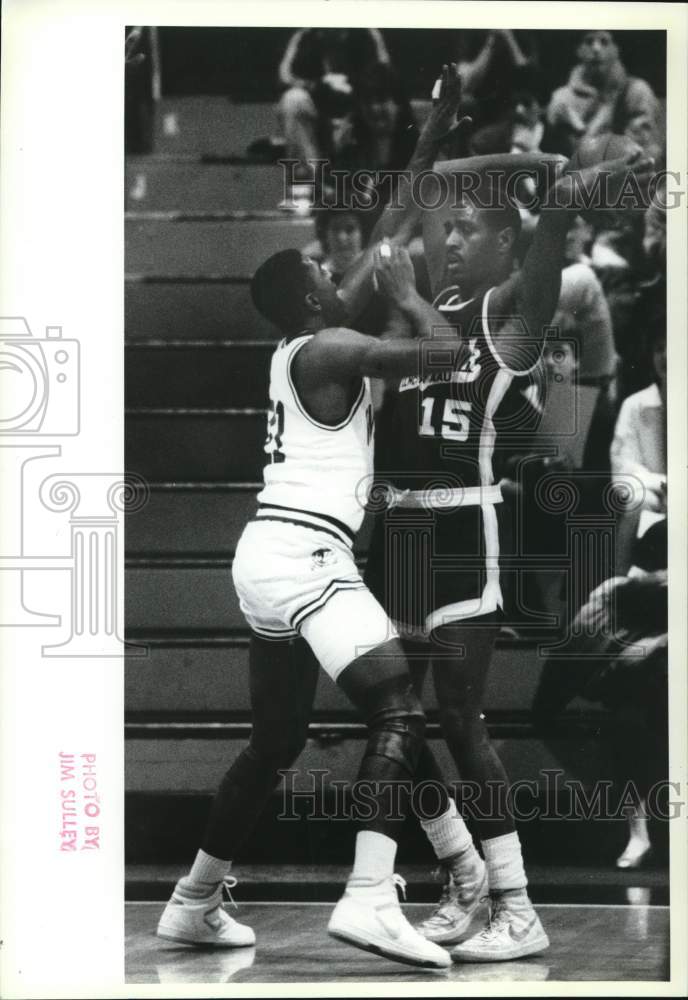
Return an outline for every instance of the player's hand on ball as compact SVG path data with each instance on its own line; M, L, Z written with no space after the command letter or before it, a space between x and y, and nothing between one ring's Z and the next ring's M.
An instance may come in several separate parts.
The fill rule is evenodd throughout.
M634 144L621 155L582 166L575 153L569 162L566 173L576 173L576 182L570 185L573 199L571 207L588 214L596 210L646 208L646 190L655 168L655 160ZM633 202L633 192L639 192L641 198L636 206ZM597 189L599 193L590 204L590 193ZM571 177L563 179L572 181ZM633 183L629 184L632 175Z
M415 291L415 274L409 253L404 247L384 243L377 247L374 253L374 271L378 287L388 298L399 305L408 301Z

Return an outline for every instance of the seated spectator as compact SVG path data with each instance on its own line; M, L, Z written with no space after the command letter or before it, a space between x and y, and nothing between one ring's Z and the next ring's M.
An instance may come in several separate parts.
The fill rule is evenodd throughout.
M590 254L592 266L602 285L611 316L616 352L619 358L616 380L617 406L627 396L646 386L651 365L651 353L648 349L647 334L659 321L642 282L648 271L648 263L643 250L644 216L632 213L619 213L605 221L604 227L598 231Z
M620 515L617 544L618 572L625 573L630 563L630 553L636 536L641 537L649 525L666 514L666 331L661 325L656 329L653 347L653 360L656 378L649 386L624 400L619 413L611 449L612 476L631 491L628 511Z
M343 168L375 170L400 170L406 166L414 150L418 133L416 125L402 80L398 73L387 63L377 63L363 72L356 82L353 95L354 101L350 127L345 135L337 156L337 165Z
M665 181L658 185L655 197L651 202L644 216L643 235L642 241L646 272L649 283L655 284L664 279L666 267L666 201L667 195Z
M632 797L632 805L627 807L628 843L616 862L618 868L638 868L648 860L651 848L647 810L647 795L655 783L666 779L668 770L667 705L668 640L667 591L667 537L665 520L648 531L640 543L635 543L632 573L607 580L592 592L572 624L566 659L555 657L545 664L533 705L534 715L546 725L576 697L601 704L611 713L603 732L608 741L619 790Z
M534 153L548 151L548 144L545 136L546 128L544 110L537 95L532 87L522 86L510 95L504 112L496 122L486 125L474 132L470 142L471 154L482 155L499 152Z
M577 50L577 55L580 61L572 70L567 84L554 91L547 112L548 121L557 132L557 150L569 156L580 138L611 132L618 134L631 134L633 138L644 137L646 144L643 148L650 152L650 144L656 142L660 127L660 111L658 102L649 84L640 78L629 76L621 61L615 39L609 31L588 31L583 34Z
M285 88L278 109L284 132L288 157L300 161L303 180L311 177L310 160L332 157L340 141L339 133L351 112L354 81L370 66L376 63L389 63L389 57L382 35L378 29L338 29L305 28L297 30L289 41L279 69L279 81Z
M562 271L562 285L557 309L552 325L566 331L566 336L573 336L577 342L580 361L579 377L585 380L597 379L604 380L613 377L616 367L616 357L610 311L601 284L592 267L588 252L592 243L592 228L581 216L577 216L566 237L566 266Z
M534 32L508 29L458 31L457 60L463 87L463 98L461 112L472 116L476 130L498 120L503 113L511 96L523 79L523 75L537 66L538 58L536 36Z
M337 284L344 273L355 261L363 251L366 240L361 219L356 212L347 208L333 208L316 209L314 216L317 244L304 250L305 255L319 260L327 267Z
M135 26L127 29L125 40L125 153L133 155L152 153L153 143L154 100L159 94L160 83L159 76L160 72L157 27Z

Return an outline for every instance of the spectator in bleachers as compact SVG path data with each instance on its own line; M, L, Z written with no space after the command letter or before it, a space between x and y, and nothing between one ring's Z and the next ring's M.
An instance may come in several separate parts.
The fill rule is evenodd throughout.
M354 83L368 67L376 63L389 63L389 56L381 32L377 29L346 29L303 28L295 32L289 41L279 69L280 84L286 88L280 100L279 111L285 135L288 157L300 160L303 180L311 178L309 160L332 157L339 144L341 132L352 110Z
M618 570L621 574L628 569L633 544L636 536L642 536L650 524L666 516L666 331L660 323L654 331L653 358L656 379L644 389L628 397L622 404L616 424L611 450L612 475L619 482L628 484L633 494L629 498L629 510L620 515L617 544Z
M526 75L537 65L538 57L535 32L520 30L499 29L487 31L475 30L458 32L458 66L462 82L462 103L461 114L472 115L476 129L497 121L505 109L512 95L516 91Z
M336 158L338 167L367 170L401 170L406 166L416 145L418 132L401 76L387 63L379 62L369 67L356 81L353 94L354 104L350 127L346 134Z
M125 153L131 155L140 155L152 152L153 140L153 111L155 91L160 86L156 78L159 74L159 59L157 51L157 29L153 27L134 26L127 29L125 39Z
M643 217L633 213L618 213L618 217L606 221L597 233L590 253L592 266L602 285L611 316L616 352L619 358L616 380L617 407L625 397L647 386L651 364L651 350L648 345L648 332L656 326L657 312L652 302L652 293L648 295L643 282L648 273L648 263L643 248Z
M567 235L566 242L566 266L562 271L562 285L558 307L552 324L568 331L566 336L572 336L578 341L580 364L579 377L586 379L610 379L615 374L616 360L611 317L602 286L592 267L588 252L592 243L592 228L581 216L577 216Z
M651 847L647 808L648 792L659 781L666 780L668 769L667 696L668 654L666 521L651 528L634 548L632 573L608 579L593 591L573 623L566 661L555 657L545 664L533 705L534 715L547 726L576 696L604 705L611 715L602 731L608 742L619 791L622 795L628 823L628 841L615 866L625 869L640 867L649 858Z
M346 208L319 209L314 213L317 244L313 251L307 250L306 255L320 260L330 272L334 280L337 284L345 272L353 264L363 251L365 243L365 236L361 219L357 213Z
M502 114L496 122L484 126L476 131L471 138L470 147L472 154L479 155L500 152L529 153L548 152L551 145L547 136L547 125L542 104L533 83L527 82L509 95L507 104Z
M611 32L594 30L582 34L577 50L579 62L573 67L567 84L555 90L551 98L547 112L548 122L557 130L557 150L567 155L571 154L576 144L581 138L611 132L645 138L643 148L653 156L655 151L649 145L657 142L660 129L660 111L658 102L652 89L646 81L628 74L620 58L617 45Z

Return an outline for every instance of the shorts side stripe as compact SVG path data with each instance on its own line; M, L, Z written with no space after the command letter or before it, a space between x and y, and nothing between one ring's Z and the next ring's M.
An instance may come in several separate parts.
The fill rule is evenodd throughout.
M290 620L291 627L298 630L302 624L304 620L316 611L321 609L335 593L344 590L368 589L361 579L358 580L335 580L331 581L318 598L296 611Z
M251 631L259 637L277 641L283 639L285 640L294 638L298 638L298 633L294 630L286 626L282 629L270 629L262 626L250 625Z

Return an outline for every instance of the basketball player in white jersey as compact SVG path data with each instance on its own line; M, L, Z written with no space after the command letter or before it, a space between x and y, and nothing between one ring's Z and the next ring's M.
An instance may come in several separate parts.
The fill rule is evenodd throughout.
M304 637L323 668L356 705L368 724L369 736L358 779L372 791L372 817L359 824L352 875L327 927L332 935L355 946L409 964L438 969L452 964L446 951L417 932L404 917L398 902L394 867L400 812L388 817L390 784L411 783L424 742L424 713L413 689L401 644L384 610L364 585L353 558L352 545L364 513L360 485L368 483L372 469L373 423L369 376L399 378L424 371L419 342L385 335L375 340L347 327L347 306L370 276L360 267L341 295L320 265L288 249L269 258L255 273L250 290L257 309L280 328L284 336L272 357L265 475L256 513L240 538L233 565L233 578L243 612L252 631L249 658L253 727L250 743L224 777L213 804L203 844L187 877L179 881L157 927L160 937L193 944L227 947L250 945L256 940L252 929L232 920L222 907L222 889L235 883L230 876L231 860L248 836L283 771L291 766L304 746L315 685L314 673L295 660L293 638ZM443 91L419 139L414 169L428 169L454 116L460 92L455 67L445 68ZM375 250L376 274L382 291L392 300L414 282L410 257L399 246L387 244L385 253ZM427 335L433 309L416 294L408 298L406 321L418 334Z

